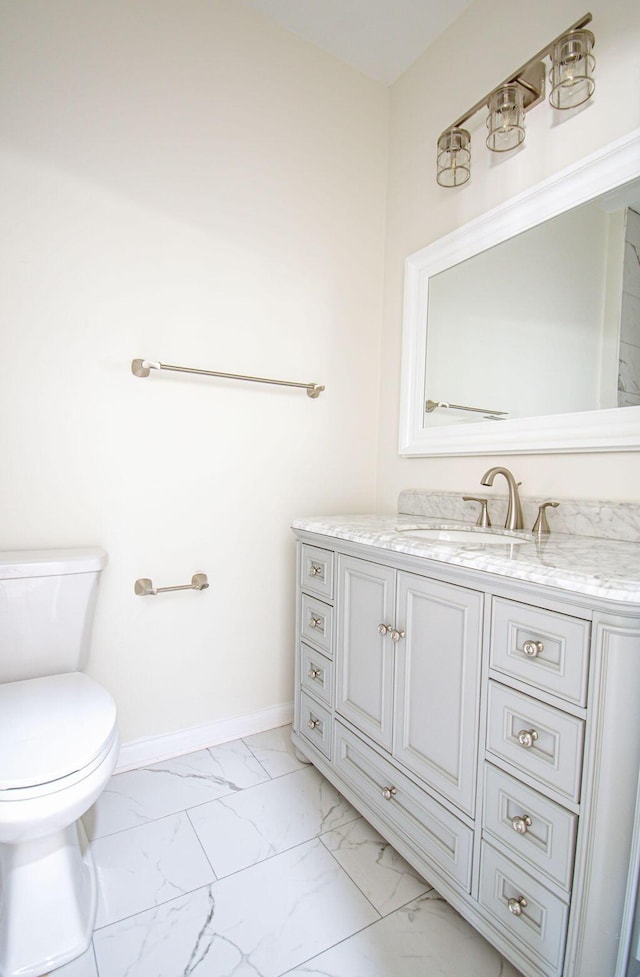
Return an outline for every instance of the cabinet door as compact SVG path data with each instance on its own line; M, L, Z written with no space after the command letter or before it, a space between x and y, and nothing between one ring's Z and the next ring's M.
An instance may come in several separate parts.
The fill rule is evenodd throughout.
M376 742L390 751L392 743L393 676L393 643L388 635L380 635L379 625L394 626L394 598L395 570L357 558L339 557L338 619L336 659L336 711Z
M398 626L407 633L398 644L396 660L394 754L409 769L467 813L473 815L478 743L478 717L481 656L482 594L467 589L402 572L398 574Z

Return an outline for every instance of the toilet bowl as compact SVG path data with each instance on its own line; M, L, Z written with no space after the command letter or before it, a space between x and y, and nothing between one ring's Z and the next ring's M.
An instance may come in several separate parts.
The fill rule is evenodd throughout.
M101 551L64 551L64 557L39 554L0 554L0 977L41 977L82 954L90 943L96 912L96 881L90 850L80 819L104 790L117 761L119 746L115 702L106 690L79 670L46 673L52 663L84 663L98 575L107 556ZM3 650L8 636L14 657L3 670ZM23 667L16 666L16 658L23 660Z

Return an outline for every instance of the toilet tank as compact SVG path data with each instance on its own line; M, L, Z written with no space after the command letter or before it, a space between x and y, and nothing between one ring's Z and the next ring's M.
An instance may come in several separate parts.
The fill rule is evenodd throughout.
M107 562L107 553L99 548L52 550L0 551L0 683L81 670L86 666L100 572Z

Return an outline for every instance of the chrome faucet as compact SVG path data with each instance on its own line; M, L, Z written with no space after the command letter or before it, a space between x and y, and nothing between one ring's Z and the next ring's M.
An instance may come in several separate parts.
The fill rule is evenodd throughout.
M508 499L508 509L504 528L510 530L519 530L523 529L523 517L520 499L518 489L518 484L510 470L502 467L491 467L484 475L481 480L481 484L487 486L492 486L495 476L499 474L503 475L507 482L509 494Z

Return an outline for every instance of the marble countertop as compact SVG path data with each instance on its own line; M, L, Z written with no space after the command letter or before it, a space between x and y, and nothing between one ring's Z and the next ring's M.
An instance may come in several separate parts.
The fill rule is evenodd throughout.
M497 544L445 543L408 537L407 530L432 526L468 527L472 524L450 519L397 514L393 515L352 515L297 518L292 524L293 529L341 539L454 565L557 588L561 590L631 604L640 604L640 543L551 532L550 536L539 539L531 537L515 546L508 542ZM524 534L513 533L515 538Z

